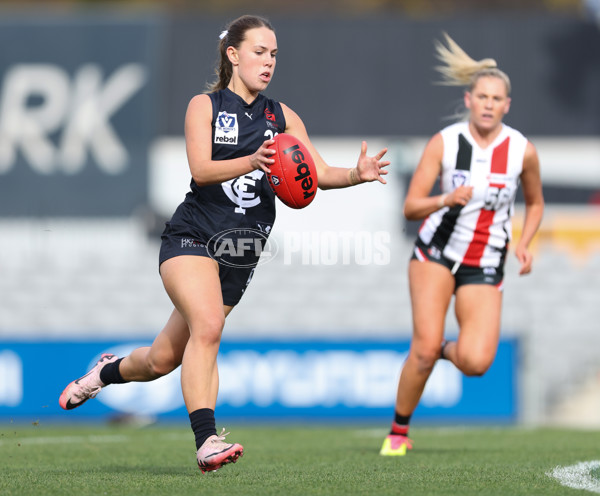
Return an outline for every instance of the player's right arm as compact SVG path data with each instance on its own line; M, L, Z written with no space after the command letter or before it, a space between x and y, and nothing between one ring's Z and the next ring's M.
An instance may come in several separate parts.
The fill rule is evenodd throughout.
M210 98L207 94L201 94L193 97L188 105L185 118L185 131L186 149L190 171L193 179L197 185L202 186L212 184L218 184L241 175L249 173L258 168L265 170L275 161L269 157L275 152L267 147L274 142L270 140L265 141L257 151L251 155L232 159L216 161L212 159L212 104Z
M440 195L430 196L431 191L442 170L443 148L443 139L441 133L437 133L428 142L411 180L404 203L404 215L409 220L420 220L432 213L446 206L466 205L472 195L472 186L461 186L450 192L444 192Z

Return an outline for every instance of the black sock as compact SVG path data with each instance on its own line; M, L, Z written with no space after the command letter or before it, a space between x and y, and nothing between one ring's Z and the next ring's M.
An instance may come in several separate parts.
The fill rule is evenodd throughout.
M394 421L391 428L390 435L407 435L409 430L409 426L411 415L407 416L402 416L396 412Z
M206 408L196 410L189 414L192 429L195 436L196 448L199 449L209 436L217 434L214 414L214 410Z
M105 385L114 384L120 384L130 382L125 380L124 380L120 373L119 369L119 365L123 358L121 358L113 362L109 363L102 368L99 375L101 380Z

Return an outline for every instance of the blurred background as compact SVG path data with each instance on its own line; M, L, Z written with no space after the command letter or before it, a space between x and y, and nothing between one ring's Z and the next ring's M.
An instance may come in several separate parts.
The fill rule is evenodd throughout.
M493 57L513 81L512 108L504 122L522 131L539 149L547 211L534 245L534 273L520 278L514 254L507 263L501 344L494 366L484 378L464 378L448 363L438 363L413 421L439 423L471 422L598 427L600 423L600 6L599 0L465 0L235 1L50 1L0 3L0 380L0 419L73 421L120 418L186 419L177 371L154 383L106 388L96 401L68 414L58 408L58 396L67 383L84 373L103 351L123 355L136 346L151 343L172 311L157 270L161 228L188 191L189 179L182 128L188 101L214 79L218 36L230 20L247 13L267 16L276 28L279 50L276 74L266 94L291 106L302 118L314 143L329 165L354 167L364 138L371 154L386 146L391 163L388 185L368 184L346 190L319 192L310 207L296 212L280 204L266 263L260 265L246 294L226 323L220 357L221 385L217 416L241 419L365 420L386 428L392 416L397 379L410 342L411 319L406 270L417 226L404 220L401 211L405 190L427 139L448 123L462 102L461 90L436 85L434 43L445 31L475 59ZM518 238L523 209L518 201L513 233ZM456 321L449 311L446 335L456 336Z

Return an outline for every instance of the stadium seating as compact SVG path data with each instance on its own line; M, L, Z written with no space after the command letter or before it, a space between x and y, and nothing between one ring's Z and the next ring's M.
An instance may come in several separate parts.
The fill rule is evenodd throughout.
M157 267L159 238L147 234L145 226L138 218L122 220L109 219L61 220L3 220L0 224L0 339L57 339L80 340L111 338L151 339L165 322L172 308L162 286ZM259 267L243 300L230 316L226 325L225 338L316 338L347 339L356 338L379 339L408 338L412 329L406 270L412 242L395 233L391 242L390 265L359 264L307 265L288 263L280 256ZM596 250L573 251L541 239L538 245L533 273L525 278L517 275L518 265L512 253L507 262L502 334L520 339L522 348L521 402L524 422L543 423L551 417L554 408L597 372L600 343L597 275L600 271L600 253ZM447 323L449 337L457 333L453 313L449 312Z

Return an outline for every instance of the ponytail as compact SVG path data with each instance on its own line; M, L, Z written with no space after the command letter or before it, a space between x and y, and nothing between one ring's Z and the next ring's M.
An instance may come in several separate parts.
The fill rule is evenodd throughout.
M215 71L217 78L214 82L208 85L208 92L215 92L227 88L231 79L233 72L233 68L227 54L227 47L232 46L238 49L245 38L246 31L256 28L265 27L273 31L275 31L269 21L261 17L249 15L244 15L232 21L221 34L218 49L219 56L217 65Z

